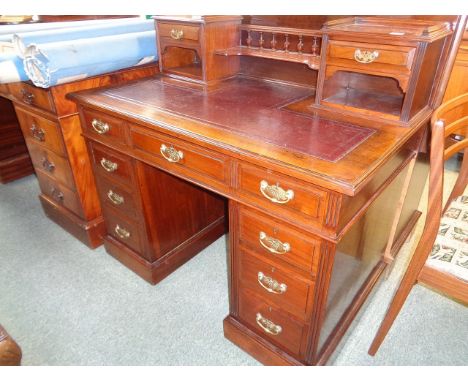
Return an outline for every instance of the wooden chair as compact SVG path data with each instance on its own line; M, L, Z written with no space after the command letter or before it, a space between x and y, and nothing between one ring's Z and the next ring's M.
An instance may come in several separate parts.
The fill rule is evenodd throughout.
M412 258L378 331L369 349L369 355L375 355L386 336L403 305L413 286L417 282L423 283L466 304L468 303L468 192L466 192L468 175L468 92L441 105L434 113L431 121L432 129L429 182L429 197L427 215L423 232ZM443 209L443 198L444 161L449 158L463 150L463 159L458 178ZM453 139L454 134L465 138L461 140Z

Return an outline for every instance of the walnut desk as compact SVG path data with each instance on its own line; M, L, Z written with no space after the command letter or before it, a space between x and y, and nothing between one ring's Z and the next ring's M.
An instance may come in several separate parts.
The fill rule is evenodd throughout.
M78 105L84 135L90 154L107 230L104 240L107 251L150 283L156 283L229 229L229 314L224 323L225 336L265 364L311 365L325 363L383 272L410 233L420 214L416 209L424 182L424 173L416 160L431 111L429 107L431 93L419 94L417 88L430 89L435 77L414 77L424 66L426 74L436 76L447 30L435 27L429 34L436 45L426 41L422 52L419 39L381 46L367 34L363 37L353 19L350 24L330 23L324 31L309 33L307 38L321 37L315 48L322 58L307 54L307 66L297 62L297 57L266 48L254 50L252 46L232 47L216 52L196 48L203 61L204 52L221 61L226 59L237 72L221 80L208 77L198 58L182 70L164 55L175 50L161 48L161 75L118 87L74 93L70 96ZM238 25L237 43L253 45L256 27L265 41L279 39L278 27L269 33L267 28L239 24L241 19L225 17L221 19L160 20L160 45L186 48L207 40L213 23ZM315 81L315 86L298 82L295 74L318 65L318 77L306 72L300 78ZM417 26L416 30L398 25L413 37L428 25ZM262 54L273 61L252 61L249 54ZM381 83L374 79L381 70L387 71ZM275 61L296 60L291 66L282 66ZM179 78L185 72L197 75L187 80ZM271 79L271 70L276 69L280 79ZM372 72L367 83L363 71ZM390 81L388 72L399 78ZM353 30L343 35L342 28Z

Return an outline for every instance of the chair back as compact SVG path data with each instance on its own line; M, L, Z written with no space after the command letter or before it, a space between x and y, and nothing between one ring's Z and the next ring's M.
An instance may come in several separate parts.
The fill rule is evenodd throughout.
M431 151L431 168L430 173L429 196L431 201L431 192L433 198L440 199L440 205L442 205L443 179L444 162L456 154L462 152L463 158L458 177L443 210L445 210L456 197L462 195L467 185L468 177L468 93L465 93L443 104L437 108L433 114L431 122L432 128ZM431 188L431 182L435 184ZM442 212L440 209L439 217Z

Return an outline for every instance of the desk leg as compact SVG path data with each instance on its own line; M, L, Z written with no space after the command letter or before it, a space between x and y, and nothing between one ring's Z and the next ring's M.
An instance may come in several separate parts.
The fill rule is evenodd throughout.
M392 250L395 239L398 224L400 220L404 204L409 188L411 180L413 175L414 169L416 162L417 156L416 154L410 163L409 163L407 172L402 189L401 190L400 198L398 202L392 225L389 238L387 244L383 257L383 261L388 264L392 264L394 260ZM387 267L386 278L388 277L390 267Z

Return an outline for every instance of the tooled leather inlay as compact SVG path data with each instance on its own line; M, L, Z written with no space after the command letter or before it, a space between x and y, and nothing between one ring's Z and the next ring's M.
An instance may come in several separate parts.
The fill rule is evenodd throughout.
M310 89L241 77L236 77L217 90L206 92L165 83L159 78L139 82L134 85L128 85L107 90L102 93L129 103L142 105L149 109L155 108L174 113L196 120L209 123L249 138L255 138L291 151L313 156L320 159L335 162L343 157L373 134L376 130L343 122L328 120L315 116L293 112L281 107L292 102L312 95L314 91Z

